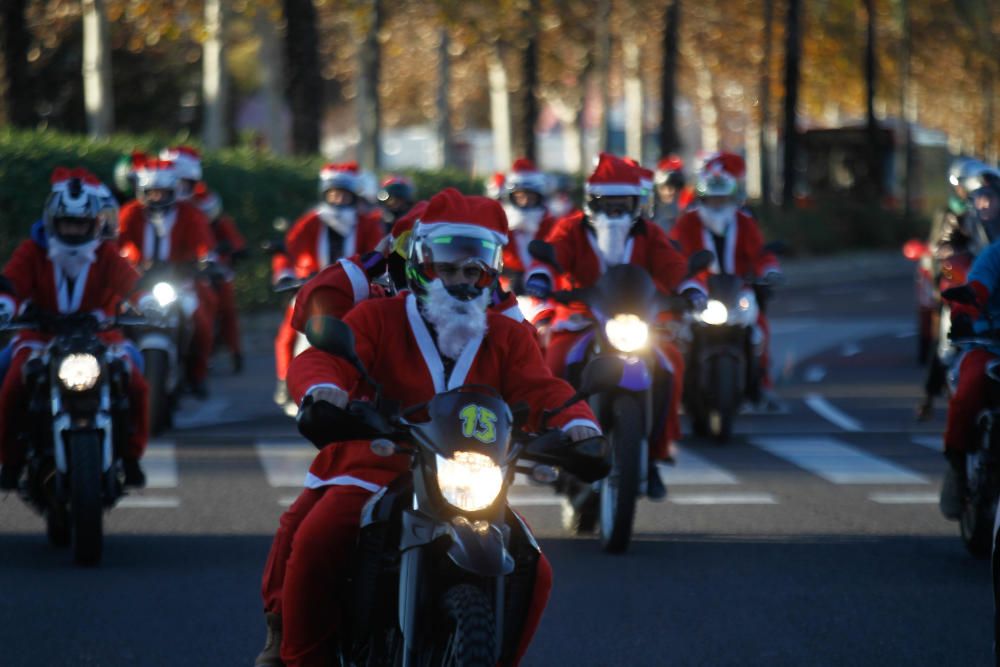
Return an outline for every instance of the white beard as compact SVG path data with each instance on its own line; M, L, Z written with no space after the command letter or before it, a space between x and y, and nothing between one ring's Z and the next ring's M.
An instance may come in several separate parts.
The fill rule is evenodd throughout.
M154 228L156 235L162 238L168 235L171 231L177 217L177 206L172 206L167 210L150 210L148 216L150 222Z
M357 209L353 207L337 207L324 203L319 206L318 213L323 222L341 236L346 238L353 232L357 224Z
M612 217L602 213L593 216L592 220L596 233L597 245L606 264L610 266L617 265L625 262L624 252L629 232L634 222L628 214Z
M516 230L529 234L533 237L537 233L545 213L544 209L540 207L528 209L520 208L506 203L503 207L507 217L509 230L513 231Z
M440 279L436 279L429 284L425 296L419 300L421 311L426 320L435 328L437 336L437 345L441 355L456 361L468 343L485 334L487 322L486 312L489 302L489 291L484 289L478 297L468 301L462 301L455 298L449 293Z
M561 218L569 214L572 209L572 202L569 197L557 196L549 199L548 204L549 213L555 218Z
M707 229L717 236L723 236L730 225L735 223L737 208L735 205L728 205L723 207L717 208L702 206L698 207L698 213L701 220Z
M96 250L101 241L95 240L80 245L72 246L64 244L54 237L49 237L48 242L48 258L70 278L75 280L86 266L93 263L96 259Z

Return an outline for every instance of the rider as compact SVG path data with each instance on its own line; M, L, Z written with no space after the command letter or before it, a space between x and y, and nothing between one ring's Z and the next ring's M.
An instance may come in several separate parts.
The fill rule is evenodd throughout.
M190 266L207 264L215 261L215 242L207 218L193 203L178 200L176 196L177 173L172 162L149 158L136 164L136 185L137 199L125 205L121 210L119 243L122 255L141 270L145 271L162 264ZM194 331L186 377L191 390L199 398L207 397L207 384L208 360L212 345L216 297L208 280L198 279L195 283L198 305L192 316Z
M198 150L190 146L183 145L162 149L159 158L173 163L177 176L176 195L177 201L187 201L194 197L197 184L202 180L202 173L201 156Z
M985 407L989 393L987 367L1000 356L996 347L976 347L962 357L956 390L950 401L944 438L944 455L948 462L940 497L940 510L947 519L958 519L961 515L966 486L965 454L975 445L976 423L979 414ZM996 332L1000 316L1000 242L993 242L974 261L967 283L975 295L975 305L953 304L951 337L959 338ZM982 185L969 194L978 223L986 226L1000 225L1000 176L992 170L981 174Z
M273 282L279 287L283 284L308 279L339 258L372 251L383 235L378 215L360 215L361 186L359 168L356 163L326 164L319 173L319 193L322 199L321 203L304 214L285 235L285 251L275 255L272 261ZM277 384L274 396L275 403L285 406L289 400L286 385L286 374L295 350L296 333L290 322L294 306L290 304L275 340L275 351Z
M499 198L507 218L510 232L510 242L504 247L502 283L505 289L519 294L523 293L522 279L525 269L532 263L527 247L532 240L545 238L555 224L555 219L548 215L545 199L547 180L530 159L521 158L514 161L510 172L505 175L503 188Z
M671 237L681 245L682 252L689 255L705 248L715 254L715 259L709 270L713 273L729 273L761 281L767 286L781 281L780 269L776 256L764 247L763 238L757 222L740 208L742 199L737 180L716 163L700 174L696 189L699 200L699 206L681 215L671 232ZM771 381L769 370L769 324L762 307L757 320L762 352L759 360L761 389L759 401L765 408L774 408L777 402L770 393Z
M434 394L469 383L496 387L508 403L526 402L532 409L531 423L538 428L540 411L559 405L573 394L572 388L549 374L530 334L523 326L486 310L501 266L501 246L506 240L506 223L501 206L483 197L466 197L449 188L435 196L412 233L407 268L412 293L391 298L368 300L354 308L345 319L356 335L358 356L375 380L384 384L387 399L401 400L405 407L429 400ZM310 472L306 488L284 518L295 522L283 590L284 633L281 644L281 656L287 666L328 664L333 657L345 572L350 567L362 506L375 492L409 469L406 457L383 458L373 455L365 441L328 445L336 451L327 470ZM357 390L358 376L352 366L318 349L307 350L292 362L288 377L290 390L297 400L327 401L343 408ZM538 563L533 592L517 651L517 660L523 655L540 619L551 585L551 570L544 557ZM593 415L584 403L579 403L551 420L576 442L599 434Z
M57 168L52 174L52 189L44 209L42 227L19 245L1 273L4 286L0 295L0 308L6 320L30 300L39 311L58 314L89 313L102 322L113 318L139 278L138 273L118 253L114 243L101 238L101 213L103 206L100 183L84 170ZM0 433L0 490L16 489L25 461L24 443L17 438L26 400L22 369L29 358L41 355L51 335L25 331L15 339L13 361L0 390L0 409L5 417ZM148 439L147 384L126 350L122 333L115 330L98 334L105 342L115 345L130 371L129 389L132 429L128 441L128 451L121 453L126 485L140 487L145 484L145 476L139 463Z
M216 244L216 251L221 266L225 269L223 274L213 282L217 298L217 313L219 328L219 335L231 353L234 372L238 374L242 372L243 358L240 340L239 321L234 283L234 270L236 263L247 256L247 246L245 238L239 231L233 218L223 211L222 201L218 194L208 189L207 185L202 181L195 186L193 201L205 215L209 221Z
M408 212L417 201L415 185L410 178L400 175L391 175L383 180L377 195L377 199L381 210L381 216L385 233L389 233L394 223Z
M573 178L567 174L550 173L549 177L551 185L547 199L547 206L549 214L557 220L578 212L572 196L573 186Z
M653 222L666 232L670 231L677 219L693 202L693 194L690 188L685 187L684 163L679 156L672 154L660 160L654 173L654 184L656 191Z
M695 301L704 301L704 291L695 281L683 282L687 272L685 259L670 243L665 233L640 216L642 190L637 169L613 155L601 153L597 167L587 181L585 212L560 220L546 239L554 248L558 267L535 262L527 273L526 286L528 293L543 297L557 287L556 279L561 279L573 287L588 287L594 285L609 266L626 263L638 265L647 270L662 293L685 291ZM683 361L679 351L667 341L662 341L658 348L660 364L653 379L656 398L655 432L650 445L651 460L672 460L671 446L680 438L679 421L680 391L682 387ZM566 378L571 359L593 323L585 308L576 305L569 307L559 305L557 309L552 335L546 351L546 362L554 375ZM650 465L647 494L652 499L662 499L667 494L655 465Z

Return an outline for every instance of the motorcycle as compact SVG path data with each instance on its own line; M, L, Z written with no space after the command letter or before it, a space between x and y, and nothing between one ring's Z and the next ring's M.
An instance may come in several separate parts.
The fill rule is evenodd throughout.
M55 547L71 546L75 562L82 565L98 564L103 548L103 512L112 507L123 494L121 454L125 450L130 427L129 369L113 348L98 337L98 333L129 324L143 324L139 318L122 318L101 325L92 314L57 315L38 313L6 323L0 329L9 332L31 330L53 335L52 339L26 362L23 373L28 399L24 432L17 434L28 444L26 474L18 490L22 499L45 517L48 541Z
M142 324L127 327L126 331L129 338L135 342L143 357L144 375L149 386L150 431L157 435L172 426L174 412L179 402L194 335L193 315L200 304L194 283L196 277L214 275L211 270L171 265L160 265L144 274L137 289L137 308L145 317Z
M528 604L540 551L526 523L507 505L507 492L517 471L545 480L555 477L553 466L564 466L582 479L595 480L607 473L603 437L573 443L558 429L530 435L518 430L529 412L526 407L511 410L494 389L473 384L435 395L428 403L401 410L398 403L382 399L380 386L372 380L356 356L352 331L340 319L317 315L306 324L311 345L349 361L374 390L374 401L351 401L346 409L306 399L297 419L299 432L320 449L333 441L370 440L372 451L381 456L404 454L412 458L411 470L372 496L363 509L356 562L343 615L345 626L339 638L341 663L347 665L445 665L479 667L507 664L515 652L524 620L517 612ZM617 384L624 369L620 362L591 368L582 390L558 409L545 413L543 423L585 396Z
M567 361L568 380L576 387L590 365L612 358L621 359L626 366L619 385L589 397L590 404L610 442L612 472L598 484L596 490L567 479L560 486L571 499L572 512L567 523L578 532L590 532L598 523L601 547L609 553L622 553L630 542L637 501L646 494L649 459L649 440L654 430L654 413L665 406L654 407L653 377L659 362L651 326L663 311L686 312L691 306L687 298L660 294L647 271L633 264L620 264L609 268L592 287L554 291L548 297L562 304L583 303L592 315L593 326ZM541 241L533 241L528 249L536 259L557 267L553 246ZM699 273L711 264L714 255L707 251L694 254L689 260L689 276Z

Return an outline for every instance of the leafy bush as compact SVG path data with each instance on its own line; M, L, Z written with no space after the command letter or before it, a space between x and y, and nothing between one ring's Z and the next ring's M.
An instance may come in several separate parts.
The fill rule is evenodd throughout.
M243 147L203 153L204 176L210 187L221 196L226 211L233 216L251 246L251 259L239 269L236 287L244 307L273 303L269 287L269 259L260 248L261 243L275 236L273 221L280 217L293 221L317 201L317 174L324 161L319 155L303 158L279 158ZM135 150L156 151L163 146L175 143L198 143L187 137L118 135L100 140L49 131L23 131L0 128L0 253L6 258L17 243L26 237L31 224L38 219L49 189L49 177L55 166L83 166L110 183L115 162L122 155ZM409 171L421 198L426 198L448 185L467 193L482 193L482 182L454 169L436 171Z

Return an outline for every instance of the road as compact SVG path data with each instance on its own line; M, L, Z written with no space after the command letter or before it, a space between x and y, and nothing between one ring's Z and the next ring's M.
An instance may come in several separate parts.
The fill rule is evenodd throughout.
M786 290L773 306L774 360L778 394L788 406L785 414L741 416L734 441L724 446L686 438L677 467L663 470L671 494L663 504L643 502L637 514L635 543L625 556L601 554L595 539L568 537L560 528L560 508L548 489L519 484L511 493L537 532L556 572L555 591L525 665L981 665L991 663L992 606L988 565L966 555L955 524L942 519L935 504L944 463L938 450L944 415L943 403L929 423L913 421L922 373L916 366L910 278ZM250 358L246 374L229 378L221 364L213 378L214 398L203 404L189 403L179 428L154 441L147 462L152 484L107 515L106 559L96 570L71 567L68 555L46 546L41 521L12 496L0 502L0 665L249 665L264 639L258 587L261 569L281 510L296 494L312 452L270 402L270 358Z

